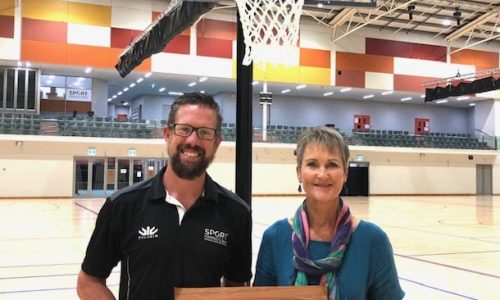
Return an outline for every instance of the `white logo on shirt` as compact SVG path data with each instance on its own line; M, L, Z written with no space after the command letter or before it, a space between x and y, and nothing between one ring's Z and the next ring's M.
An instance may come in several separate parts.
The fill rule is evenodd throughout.
M145 239L149 239L158 238L158 233L157 235L158 229L154 226L150 227L150 226L145 227L147 228L142 227L141 230L138 231L139 234L138 239L140 240Z
M204 233L204 240L221 245L228 247L227 246L227 240L229 236L229 234L225 232L212 229L205 228Z

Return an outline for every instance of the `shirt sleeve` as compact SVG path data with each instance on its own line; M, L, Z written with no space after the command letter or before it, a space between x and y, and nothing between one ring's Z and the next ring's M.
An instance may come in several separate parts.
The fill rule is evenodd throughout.
M87 248L85 257L82 264L82 270L87 274L101 278L107 278L113 269L121 259L121 253L118 240L119 233L117 232L115 223L113 219L113 211L114 205L108 198L100 211L97 218L95 227Z
M273 254L273 227L270 227L264 232L260 246L257 259L256 266L256 271L253 286L277 286L277 278L275 264Z
M368 299L379 300L398 300L403 298L405 294L403 290L401 289L394 259L393 250L388 237L382 230L381 233L374 244L374 250L372 253L372 264L374 264L373 276L373 280L369 287L368 293Z

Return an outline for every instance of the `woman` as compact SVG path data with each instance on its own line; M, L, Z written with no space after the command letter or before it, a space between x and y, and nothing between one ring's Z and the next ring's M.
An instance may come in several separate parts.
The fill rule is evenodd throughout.
M265 231L259 251L254 282L254 286L293 285L308 285L327 284L329 293L329 299L381 299L385 300L402 299L404 295L399 283L390 242L386 234L376 225L352 216L347 205L339 196L348 174L349 149L342 137L335 129L323 126L305 130L299 138L296 151L297 159L297 174L299 182L299 190L303 188L306 198L296 212L294 217L277 221Z

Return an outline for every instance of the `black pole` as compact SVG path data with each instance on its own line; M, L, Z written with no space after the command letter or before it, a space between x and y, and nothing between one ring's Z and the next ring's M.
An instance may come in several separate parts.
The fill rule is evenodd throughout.
M242 24L241 24L239 13L237 15L237 58L236 81L236 164L235 173L236 171L235 181L236 193L251 206L252 188L252 139L253 135L252 116L252 92L253 70L253 63L246 67L242 63L245 51L245 47Z

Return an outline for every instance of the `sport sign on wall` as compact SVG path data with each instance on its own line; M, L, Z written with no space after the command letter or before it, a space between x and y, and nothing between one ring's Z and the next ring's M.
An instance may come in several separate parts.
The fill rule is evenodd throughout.
M66 96L66 100L81 101L91 101L92 97L92 92L91 90L81 89L74 89L68 88L67 91Z

